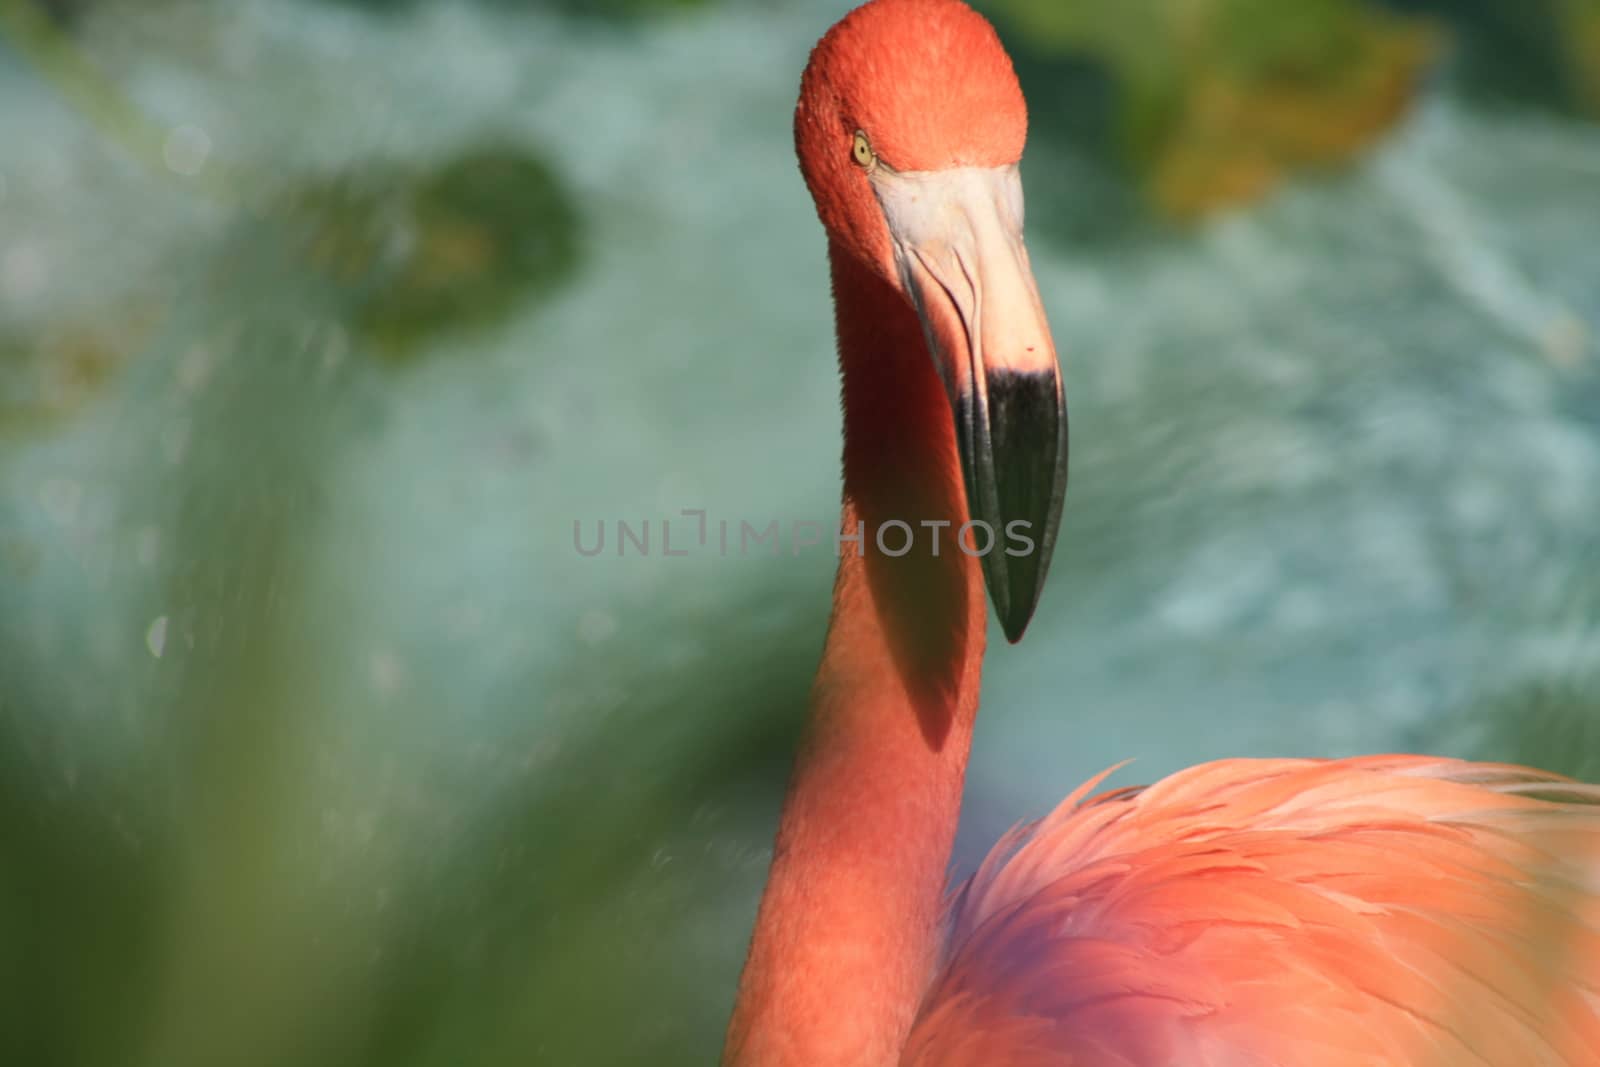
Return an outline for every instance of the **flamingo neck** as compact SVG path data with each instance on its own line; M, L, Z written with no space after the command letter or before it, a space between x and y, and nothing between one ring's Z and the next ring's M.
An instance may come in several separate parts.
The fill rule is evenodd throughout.
M860 547L844 541L824 653L814 684L807 728L784 804L772 863L723 1058L730 1067L814 1067L819 1064L886 1065L896 1063L940 951L944 893L978 698L987 611L980 566L955 543L966 509L950 407L914 314L898 293L836 246L830 248L844 398L844 533L863 532ZM906 529L884 523L906 523L915 537L905 555Z

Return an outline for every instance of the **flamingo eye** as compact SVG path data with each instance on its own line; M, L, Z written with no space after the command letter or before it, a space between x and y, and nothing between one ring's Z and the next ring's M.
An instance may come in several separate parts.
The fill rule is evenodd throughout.
M871 168L876 162L876 156L864 131L857 130L854 135L853 152L853 157L856 163L864 168Z

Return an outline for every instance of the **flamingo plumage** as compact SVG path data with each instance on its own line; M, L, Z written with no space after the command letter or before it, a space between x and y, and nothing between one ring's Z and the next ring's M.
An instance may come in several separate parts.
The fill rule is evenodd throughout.
M844 408L842 549L824 650L724 1051L728 1067L1017 1065L1024 1067L1351 1067L1451 1065L1580 1067L1600 1062L1600 789L1533 770L1418 756L1214 762L1141 789L1081 788L1044 820L1008 835L953 898L944 893L979 693L989 593L1008 639L1020 640L1044 582L1066 485L1067 435L1059 367L1022 239L1021 159L1026 110L1010 61L989 23L959 0L873 0L848 15L820 40L804 73L794 126L801 168L828 236Z

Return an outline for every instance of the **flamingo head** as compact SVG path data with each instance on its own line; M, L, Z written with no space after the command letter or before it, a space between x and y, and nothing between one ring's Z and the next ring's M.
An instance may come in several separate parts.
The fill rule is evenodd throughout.
M794 126L802 172L833 245L885 279L914 309L950 400L970 520L987 525L992 549L982 556L986 584L1008 640L1019 641L1038 601L1054 544L1067 481L1067 421L1056 354L1022 238L1023 199L1018 166L1026 136L1026 106L1010 60L989 22L960 0L873 0L846 16L819 42L803 76Z

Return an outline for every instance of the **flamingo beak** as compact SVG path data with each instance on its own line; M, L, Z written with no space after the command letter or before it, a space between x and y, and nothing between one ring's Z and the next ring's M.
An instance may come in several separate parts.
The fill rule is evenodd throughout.
M1019 642L1033 614L1044 584L1057 534L1068 471L1068 424L1057 357L1022 238L1022 189L1016 165L990 169L970 167L924 172L896 172L880 165L870 179L888 224L902 287L921 319L928 345L951 401L972 531L966 550L980 553L987 586L1008 641Z

